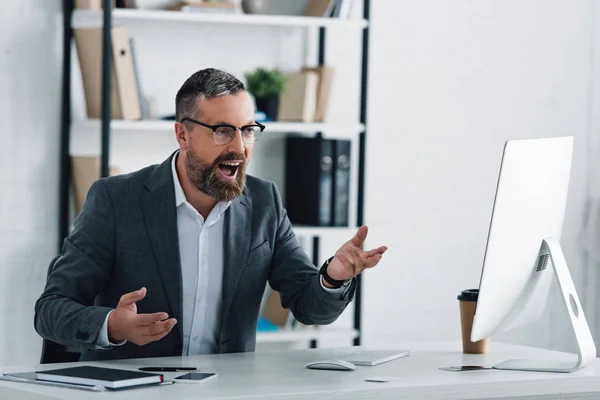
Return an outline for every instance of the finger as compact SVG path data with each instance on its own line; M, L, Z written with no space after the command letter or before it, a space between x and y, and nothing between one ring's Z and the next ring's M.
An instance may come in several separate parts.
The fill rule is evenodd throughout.
M366 261L361 254L360 250L355 248L351 248L351 252L350 254L352 258L352 262L351 263L353 267L355 274L361 272L364 268L365 261Z
M157 341L163 338L168 334L171 332L172 328L168 329L168 330L158 333L154 335L144 336L142 338L143 344L147 344L152 342Z
M147 314L138 314L136 317L137 321L137 326L142 326L149 325L165 320L169 317L167 313L161 312L157 312L159 313Z
M365 264L364 267L366 269L372 268L378 264L382 257L382 255L378 254L376 254L376 255L368 259Z
M345 254L346 259L353 267L356 263L356 260L357 252L356 248L352 246L350 246Z
M141 300L145 297L146 293L146 289L147 288L143 287L139 290L135 291L122 295L118 304L118 306L123 306L123 307L132 305L137 302Z
M160 334L166 331L170 331L176 323L176 319L172 318L165 321L159 322L152 325L148 325L141 327L141 332L140 330L142 336L152 336Z
M360 248L362 245L367 236L368 231L368 227L366 225L362 225L358 230L356 234L351 240L352 244Z
M381 247L368 251L362 252L362 256L365 258L369 258L375 256L376 254L380 254L383 255L387 250L387 246L379 246Z

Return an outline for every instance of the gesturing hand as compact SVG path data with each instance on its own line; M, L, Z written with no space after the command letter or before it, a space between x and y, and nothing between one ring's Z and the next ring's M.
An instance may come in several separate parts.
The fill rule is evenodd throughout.
M336 280L342 280L346 281L358 275L367 268L371 268L378 264L387 249L385 245L372 250L366 251L360 250L363 243L367 236L368 230L368 226L361 226L355 236L350 240L342 245L336 253L334 257L327 267L327 274L332 278Z
M146 296L146 287L139 290L125 294L121 298L116 308L110 315L108 319L108 332L110 341L115 342L126 340L140 346L159 340L168 334L177 322L174 318L167 319L169 314L161 312L150 314L138 314L136 303L141 300Z

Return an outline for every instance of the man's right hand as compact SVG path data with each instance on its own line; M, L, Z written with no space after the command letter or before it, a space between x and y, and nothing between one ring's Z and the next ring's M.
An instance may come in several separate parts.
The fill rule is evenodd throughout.
M167 319L169 314L161 312L150 314L138 314L136 303L144 298L146 294L146 287L139 290L128 293L122 296L116 308L110 315L108 319L108 333L110 342L118 342L126 340L140 346L159 340L168 334L178 321L173 318Z

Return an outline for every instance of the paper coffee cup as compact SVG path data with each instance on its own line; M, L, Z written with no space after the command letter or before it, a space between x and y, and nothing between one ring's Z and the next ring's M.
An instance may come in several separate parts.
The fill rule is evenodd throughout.
M473 321L475 313L479 291L478 289L469 289L461 292L458 296L460 311L462 337L463 351L464 353L473 354L480 354L488 352L489 348L489 338L484 339L473 343L470 338L472 329Z

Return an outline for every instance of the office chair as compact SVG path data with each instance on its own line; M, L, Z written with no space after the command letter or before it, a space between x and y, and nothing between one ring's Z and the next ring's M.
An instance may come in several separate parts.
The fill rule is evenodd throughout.
M71 350L64 346L49 340L44 339L42 349L41 359L40 364L56 363L73 362L79 361L80 353Z
M46 339L43 339L41 358L40 363L43 364L53 363L74 362L79 360L80 354L79 352L57 343ZM56 261L60 255L58 255L50 263L47 273L47 277L49 276L54 266Z

